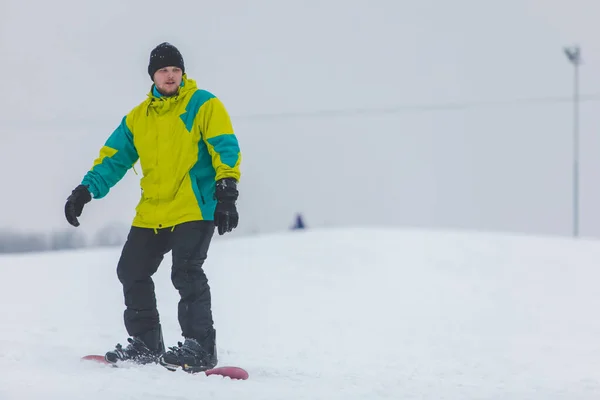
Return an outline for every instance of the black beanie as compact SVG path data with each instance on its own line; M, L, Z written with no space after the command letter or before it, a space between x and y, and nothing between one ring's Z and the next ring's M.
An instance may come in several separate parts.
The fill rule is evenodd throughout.
M151 53L148 68L148 72L152 80L155 72L160 69L169 66L173 66L181 68L183 73L185 72L183 57L177 48L169 43L163 42L154 48Z

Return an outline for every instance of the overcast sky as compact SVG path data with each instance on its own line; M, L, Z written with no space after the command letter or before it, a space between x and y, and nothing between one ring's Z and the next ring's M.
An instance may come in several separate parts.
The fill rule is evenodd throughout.
M570 235L572 224L572 105L567 101L573 90L573 70L562 52L563 45L582 45L581 92L587 96L581 107L581 231L585 236L600 236L600 126L600 34L597 22L600 3L592 0L454 0L369 0L239 1L213 2L115 1L84 2L71 0L37 1L3 0L0 4L0 72L3 94L0 98L0 174L2 186L0 227L45 231L69 228L62 213L65 199L92 164L102 144L127 112L144 99L151 83L146 71L149 51L161 41L170 41L182 51L189 76L221 98L231 113L243 152L239 234L286 229L297 211L305 212L309 226L365 224L462 228ZM107 197L86 206L80 230L91 233L111 221L130 223L139 194L139 177L131 171ZM317 113L324 110L347 110L340 113ZM455 104L465 107L429 107ZM376 110L364 114L351 110Z

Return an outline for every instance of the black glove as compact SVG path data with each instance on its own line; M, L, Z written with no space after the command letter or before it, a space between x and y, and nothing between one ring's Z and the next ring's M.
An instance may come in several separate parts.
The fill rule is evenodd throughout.
M238 213L236 207L236 201L238 197L237 182L231 178L225 178L216 182L215 197L217 203L214 215L214 222L218 230L219 235L222 235L227 232L230 232L237 227L239 219Z
M91 201L92 198L87 186L83 185L79 185L73 190L71 194L67 199L65 206L65 215L68 222L72 225L76 227L80 225L79 220L78 222L77 217L81 216L82 211L85 204Z

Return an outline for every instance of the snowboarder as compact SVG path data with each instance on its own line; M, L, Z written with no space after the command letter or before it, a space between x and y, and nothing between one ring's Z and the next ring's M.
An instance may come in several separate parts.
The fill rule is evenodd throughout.
M139 159L142 172L141 197L117 266L117 276L122 285L125 305L124 324L129 336L126 348L119 344L105 355L107 361L113 363L128 360L143 364L155 362L169 369L182 368L189 372L203 371L217 365L216 336L211 307L211 292L203 267L215 229L222 235L238 226L237 200L241 153L228 113L220 100L208 91L199 89L195 81L187 77L183 57L177 48L166 42L158 45L150 53L148 72L153 82L146 99L130 111L106 141L92 167L67 199L64 212L68 222L77 228L84 205L94 199L102 199ZM184 340L165 351L152 277L168 251L172 251L172 283L179 293L178 320Z

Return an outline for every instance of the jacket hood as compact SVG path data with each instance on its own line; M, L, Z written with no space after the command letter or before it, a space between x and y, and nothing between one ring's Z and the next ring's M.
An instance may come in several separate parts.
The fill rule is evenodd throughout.
M198 88L195 80L188 78L186 74L183 74L182 78L182 82L177 94L167 97L168 96L163 96L155 89L155 85L153 83L147 95L147 115L150 111L151 108L158 113L162 114L170 110L171 107L183 98L190 94L193 94Z

